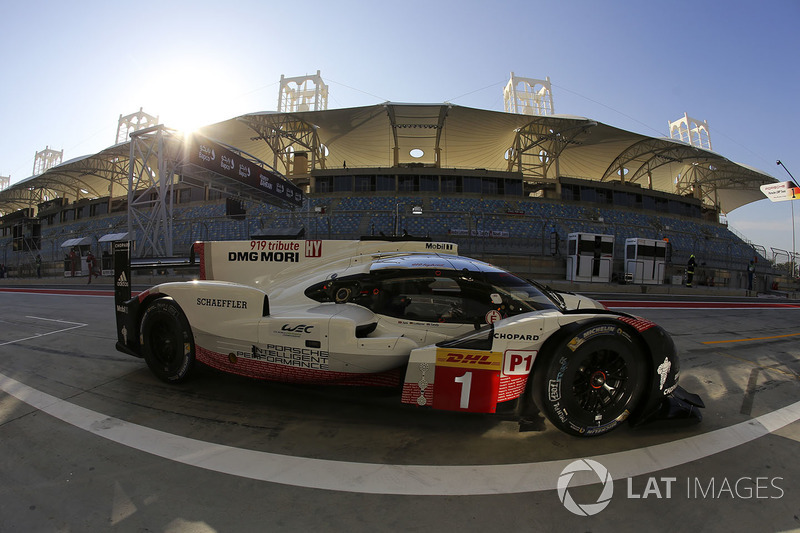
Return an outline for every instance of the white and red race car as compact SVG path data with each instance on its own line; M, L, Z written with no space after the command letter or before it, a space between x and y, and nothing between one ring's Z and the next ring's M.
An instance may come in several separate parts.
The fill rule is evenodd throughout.
M186 379L197 362L231 374L291 383L401 387L402 403L448 410L490 413L511 402L521 410L536 406L555 426L568 433L585 436L604 434L627 419L633 422L659 415L697 417L703 401L677 387L679 364L673 342L664 330L646 319L609 311L594 300L569 293L559 293L483 262L457 255L456 244L415 240L356 240L267 240L198 242L192 248L201 272L197 281L164 283L131 298L128 242L115 243L118 350L143 358L154 374L169 383Z

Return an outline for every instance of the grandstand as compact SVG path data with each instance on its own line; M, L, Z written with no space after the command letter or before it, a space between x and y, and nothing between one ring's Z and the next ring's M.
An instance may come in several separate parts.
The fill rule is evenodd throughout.
M512 75L536 88L536 105L551 114L488 111L447 104L383 104L343 109L320 109L304 103L302 108L247 114L199 129L198 135L247 159L251 169L270 173L298 191L296 202L279 202L265 193L181 158L179 149L156 154L136 148L137 139L158 133L180 147L194 142L152 124L100 153L64 162L0 191L0 260L17 276L30 275L35 255L40 254L50 274L61 274L69 239L83 239L77 248L103 254L106 235L125 233L150 255L186 256L194 240L246 239L252 236L304 230L305 238L352 239L365 235L411 234L456 242L464 254L485 259L521 273L564 280L567 235L575 231L615 235L615 274L621 279L625 238L668 239L670 249L667 281L680 274L690 253L704 266L700 281L740 287L748 260L757 257L764 282L779 274L771 270L766 251L747 243L719 222L720 215L763 197L758 186L777 181L767 174L733 162L705 148L674 139L649 137L609 126L587 118L552 114L552 103L541 104L542 86ZM133 224L133 204L149 220ZM310 94L320 92L289 78ZM304 100L295 94L280 102ZM515 91L518 103L526 99Z

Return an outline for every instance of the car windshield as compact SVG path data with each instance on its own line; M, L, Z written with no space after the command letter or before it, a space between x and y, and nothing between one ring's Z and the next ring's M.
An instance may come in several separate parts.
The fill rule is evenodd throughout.
M559 308L545 293L532 284L512 274L501 270L477 271L433 269L393 269L389 268L358 275L343 277L314 285L306 290L306 296L321 302L351 302L367 307L376 313L409 320L426 322L465 323L480 325L493 322L499 319L534 311Z
M547 289L543 290L537 285L522 279L508 272L487 272L482 273L486 278L487 282L499 293L508 295L509 300L513 301L519 306L527 306L530 308L519 312L526 312L545 309L560 309L560 307L546 292Z

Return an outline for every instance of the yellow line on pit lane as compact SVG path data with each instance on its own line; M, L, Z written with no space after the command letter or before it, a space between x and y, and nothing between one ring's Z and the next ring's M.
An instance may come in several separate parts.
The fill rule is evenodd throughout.
M774 336L753 338L737 339L730 340L708 341L701 342L701 344L712 344L731 343L752 341L763 340L767 340L783 338L798 336L800 336L800 333L796 333L794 334L790 334Z

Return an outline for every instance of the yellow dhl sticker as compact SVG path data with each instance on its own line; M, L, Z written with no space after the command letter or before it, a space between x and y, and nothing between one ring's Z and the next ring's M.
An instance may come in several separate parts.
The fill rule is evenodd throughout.
M444 367L472 368L476 369L497 370L502 370L503 353L499 352L494 352L474 350L462 350L441 348L437 348L436 365Z

